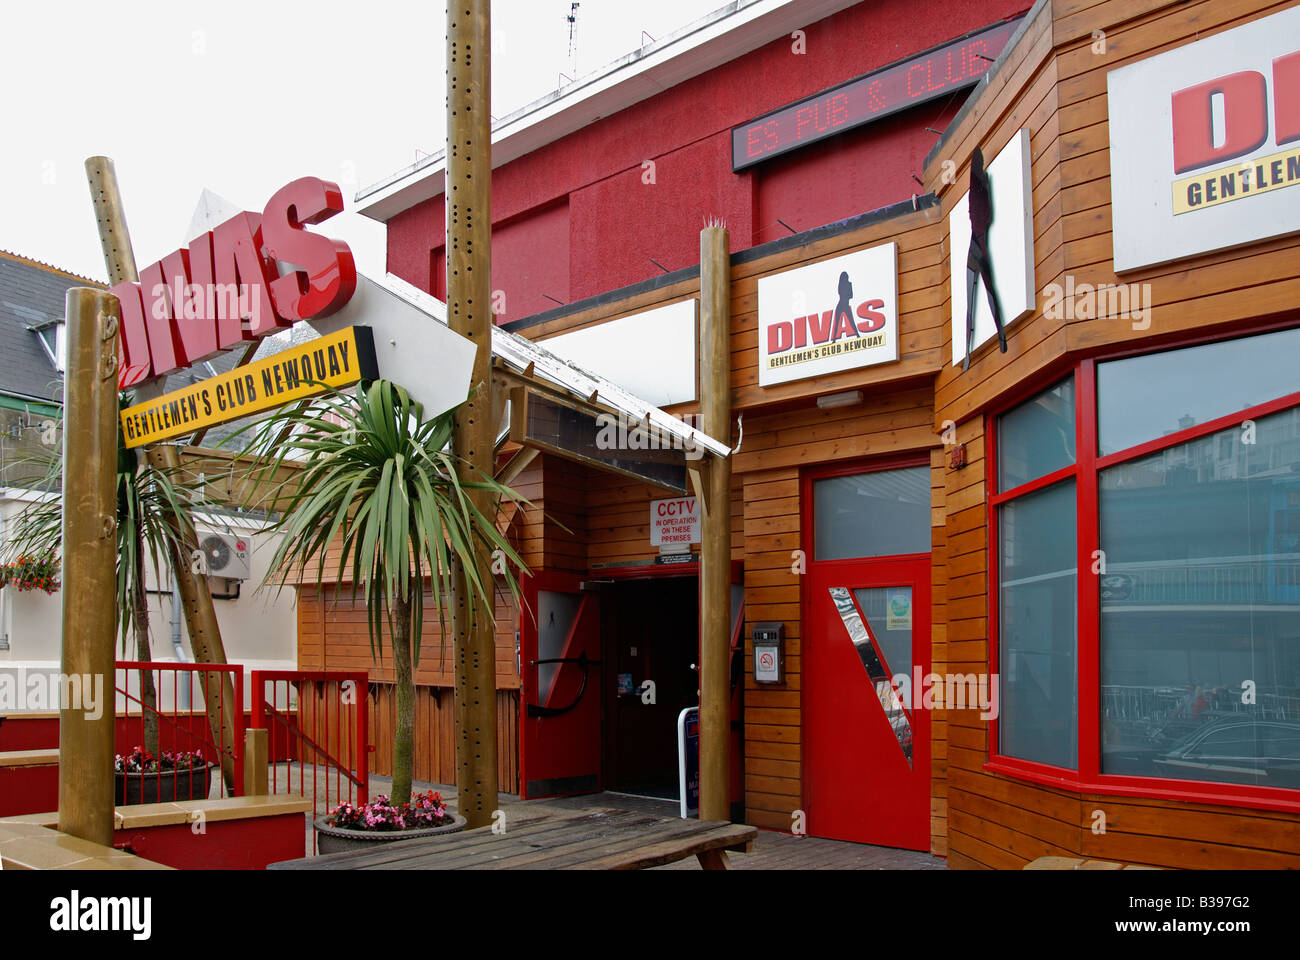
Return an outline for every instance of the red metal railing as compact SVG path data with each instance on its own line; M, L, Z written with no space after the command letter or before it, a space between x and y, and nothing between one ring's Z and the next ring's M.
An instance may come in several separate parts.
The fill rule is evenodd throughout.
M243 749L244 713L243 670L242 666L148 661L117 661L115 675L115 752L126 757L137 747L146 747L145 716L156 716L158 729L157 754L198 752L208 764L213 764L223 798L230 793L222 773L223 763L232 768L233 794L243 795ZM118 803L179 799L207 799L206 778L165 769L160 768L142 777L117 777ZM214 733L206 710L206 686L203 674L216 675L218 730ZM141 670L152 676L156 702L152 708L142 700ZM233 743L227 748L220 733L228 726L233 730ZM222 675L230 676L232 694L228 699Z
M370 685L367 672L335 671L251 671L252 705L251 727L268 729L269 754L275 761L284 756L289 763L274 762L268 788L273 793L294 792L293 782L296 763L299 793L307 797L306 783L310 779L312 786L310 794L316 815L321 815L344 801L356 804L368 803L369 754L367 697Z

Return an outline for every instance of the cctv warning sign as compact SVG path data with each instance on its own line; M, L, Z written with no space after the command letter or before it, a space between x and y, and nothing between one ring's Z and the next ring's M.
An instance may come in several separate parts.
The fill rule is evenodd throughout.
M671 548L675 547L683 551L689 550L691 544L700 542L700 510L695 496L652 501L650 505L650 525L651 545Z

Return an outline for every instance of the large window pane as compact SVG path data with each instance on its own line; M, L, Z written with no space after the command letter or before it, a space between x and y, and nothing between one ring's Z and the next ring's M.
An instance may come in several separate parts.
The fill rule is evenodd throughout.
M999 490L1004 492L1073 464L1076 458L1074 384L1072 378L1049 389L1005 414L999 419L998 444Z
M1296 357L1300 354L1300 329L1289 330L1102 363L1097 366L1099 453L1104 456L1299 391Z
M930 472L928 466L858 474L821 480L814 482L814 518L815 560L827 560L926 553L931 551L931 507Z
M1007 502L999 508L999 648L1002 696L999 732L1001 755L1071 768L1076 767L1077 715L1076 641L1077 625L1075 484L1072 479Z
M1103 689L1102 772L1300 788L1300 498L1300 410L1294 409L1257 420L1252 431L1234 428L1105 470L1100 477L1100 536L1106 560L1101 606L1101 665Z

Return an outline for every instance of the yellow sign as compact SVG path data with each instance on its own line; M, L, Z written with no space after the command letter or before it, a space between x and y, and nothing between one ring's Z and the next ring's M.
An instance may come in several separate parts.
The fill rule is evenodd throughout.
M1172 198L1174 215L1215 206L1300 183L1300 148L1296 148L1224 167L1217 170L1174 181Z
M281 352L260 361L234 369L121 411L121 422L127 448L157 442L244 417L324 392L328 388L344 387L378 376L370 327L352 326Z

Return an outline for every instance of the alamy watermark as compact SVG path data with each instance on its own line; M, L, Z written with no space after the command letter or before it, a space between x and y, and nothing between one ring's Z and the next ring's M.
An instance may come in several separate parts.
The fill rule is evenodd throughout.
M1061 320L1110 319L1130 319L1134 330L1145 330L1150 327L1151 287L1150 283L1118 283L1076 283L1073 275L1066 274L1064 285L1053 283L1046 286L1043 291L1045 300L1041 311L1046 318Z
M905 673L895 674L889 682L904 707L909 710L956 709L980 709L980 720L996 719L999 713L1000 687L998 675L985 673L953 674L922 673L921 667L913 667L912 676Z
M0 712L82 710L90 721L102 717L104 706L104 678L102 674L64 674L53 668L42 669L19 667L0 667Z
M596 418L598 427L596 445L599 450L682 450L686 458L692 460L701 459L705 451L692 435L680 436L657 424L630 418L621 411L617 417L604 412ZM695 430L698 415L690 414L678 419Z
M150 311L154 319L161 320L175 319L183 321L204 320L208 321L238 319L246 321L250 330L261 330L261 304L264 297L261 284L233 283L211 283L203 284L185 283L177 276L170 285L163 283L154 284L151 293Z

